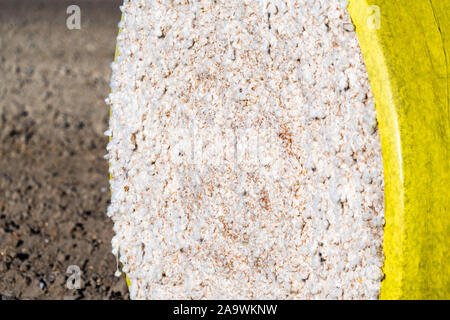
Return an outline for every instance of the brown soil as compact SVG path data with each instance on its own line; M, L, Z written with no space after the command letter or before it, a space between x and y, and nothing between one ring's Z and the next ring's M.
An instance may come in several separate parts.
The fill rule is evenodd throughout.
M107 138L103 134L108 124L108 107L103 103L109 91L110 63L113 59L121 0L48 1L0 0L0 269L0 299L104 299L129 298L125 280L114 276L116 261L111 253L112 223L105 215L110 196L107 164L103 157L106 153ZM78 4L81 9L81 30L68 30L66 26L66 9L69 4ZM82 282L80 289L68 289L66 283L70 274L66 272L69 265L80 266Z

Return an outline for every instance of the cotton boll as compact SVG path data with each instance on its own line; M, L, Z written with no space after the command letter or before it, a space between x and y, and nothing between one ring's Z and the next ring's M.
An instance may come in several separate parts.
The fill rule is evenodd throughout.
M376 281L380 281L383 277L384 275L382 271L379 267L375 266L370 266L367 270L367 275L369 279Z
M343 73L339 76L338 81L338 86L341 91L347 90L349 87L349 80L347 75Z
M339 0L339 4L342 9L343 9L347 8L348 4L348 0Z

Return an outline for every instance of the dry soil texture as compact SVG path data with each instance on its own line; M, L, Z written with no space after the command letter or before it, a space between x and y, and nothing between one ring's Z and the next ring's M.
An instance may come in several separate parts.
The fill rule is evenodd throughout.
M109 199L108 170L104 157L107 138L103 135L108 123L108 109L103 100L109 93L110 63L113 59L117 26L120 16L120 0L100 1L0 1L0 299L105 299L128 298L125 280L114 276L116 262L111 252L112 223L105 215ZM77 4L81 9L81 30L68 30L66 26L68 4ZM68 289L66 285L69 276L66 272L70 265L80 266L82 280L80 290Z

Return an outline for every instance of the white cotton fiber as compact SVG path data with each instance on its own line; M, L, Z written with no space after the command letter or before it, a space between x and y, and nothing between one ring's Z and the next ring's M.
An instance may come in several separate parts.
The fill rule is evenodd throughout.
M376 299L379 295L383 261L382 244L384 219L382 159L373 99L358 42L346 9L346 0L286 1L255 0L199 1L126 0L121 8L123 14L122 31L118 37L118 57L112 65L111 93L107 101L111 106L108 153L110 165L112 197L108 213L114 222L113 252L118 256L131 282L131 297L135 299Z

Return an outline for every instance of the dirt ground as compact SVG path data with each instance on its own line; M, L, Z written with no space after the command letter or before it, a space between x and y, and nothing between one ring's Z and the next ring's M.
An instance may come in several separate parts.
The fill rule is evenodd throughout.
M112 223L105 213L109 200L108 167L105 159L107 139L103 134L107 127L109 110L104 101L109 91L110 63L113 59L121 0L86 0L82 1L48 0L0 0L0 299L128 299L128 294L124 277L115 278L116 262L111 252ZM77 4L81 9L81 30L68 30L66 26L68 4ZM81 271L81 289L70 289L66 286L70 276L67 270L70 265L78 266Z

